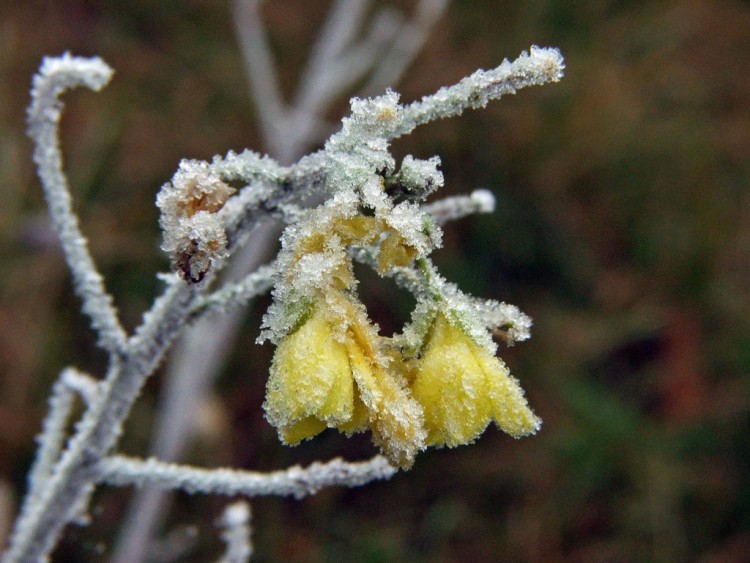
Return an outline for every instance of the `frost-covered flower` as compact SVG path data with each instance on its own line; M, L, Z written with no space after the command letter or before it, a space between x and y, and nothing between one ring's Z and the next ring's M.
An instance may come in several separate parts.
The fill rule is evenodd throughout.
M405 379L381 365L386 357L378 352L379 342L375 329L364 316L357 303L342 295L330 295L327 301L321 297L313 306L310 313L299 326L280 341L273 359L264 407L268 421L277 429L282 442L292 445L318 434L328 427L350 434L370 429L376 443L395 465L410 467L418 451L424 448L424 435L421 406L410 396Z
M418 360L411 389L414 396L424 409L425 425L427 432L427 445L447 446L452 447L471 442L479 436L492 420L510 436L519 437L535 433L540 427L541 421L529 408L520 385L509 373L508 369L499 359L477 343L461 328L452 322L442 313L438 313L430 330L422 357Z
M318 434L328 426L334 427L351 422L354 412L353 380L346 346L334 338L332 326L319 308L304 321L298 329L290 334L280 342L275 353L268 382L266 399L264 403L267 419L278 430L280 438L286 443L294 444Z
M277 345L265 403L267 417L285 443L295 444L329 427L348 433L371 430L373 439L394 465L410 467L417 453L428 445L453 447L474 441L492 421L514 438L537 432L541 423L528 406L522 389L496 354L493 333L510 344L528 338L531 320L512 305L469 297L441 277L429 260L430 253L441 245L441 222L473 212L491 210L495 201L485 192L477 192L475 197L423 205L426 198L444 183L439 158L419 159L407 155L399 165L390 152L390 142L424 123L459 113L527 85L559 80L563 61L556 50L534 48L514 63L506 62L493 71L480 71L455 86L404 107L393 92L368 100L352 99L352 113L325 145L320 181L330 197L317 207L300 212L284 232L271 306L264 318L261 340L269 339ZM380 335L356 296L357 280L352 262L355 257L414 294L417 302L411 322L391 338Z

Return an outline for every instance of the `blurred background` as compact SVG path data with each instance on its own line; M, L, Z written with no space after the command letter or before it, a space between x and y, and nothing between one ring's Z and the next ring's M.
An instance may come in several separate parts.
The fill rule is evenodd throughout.
M411 471L357 490L330 489L303 501L269 498L253 500L256 561L530 561L749 561L750 553L750 2L725 0L452 2L397 90L410 102L479 68L491 68L534 44L559 47L567 60L566 76L559 84L530 89L463 116L424 127L394 145L396 155L442 156L447 196L486 187L495 193L498 211L445 226L445 247L433 256L445 276L469 293L514 303L535 320L531 341L500 351L545 423L538 436L517 441L490 427L474 446L424 452ZM101 55L117 72L103 93L78 92L68 96L62 131L66 163L83 227L128 329L134 328L160 289L154 274L169 267L160 245L155 195L183 157L203 159L234 149L264 150L228 2L209 1L0 1L0 535L5 533L22 493L50 387L61 368L72 364L99 376L107 367L71 287L69 275L49 225L24 128L30 81L44 54ZM294 449L281 446L260 410L272 347L254 345L267 297L252 306L221 376L194 415L199 430L183 460L199 465L269 470L338 456L363 460L375 452L366 436L349 439L330 432ZM274 0L262 11L284 92L291 92L330 3ZM70 527L54 558L60 561L106 561L132 491L105 488L95 496L90 527ZM194 543L184 561L214 560L223 548L214 524L227 499L177 494L162 540ZM393 284L363 272L362 297L385 333L396 331L409 316L410 301ZM145 456L163 379L161 372L149 382L128 423L122 451ZM327 116L335 121L348 111L345 95ZM408 13L415 2L392 2Z

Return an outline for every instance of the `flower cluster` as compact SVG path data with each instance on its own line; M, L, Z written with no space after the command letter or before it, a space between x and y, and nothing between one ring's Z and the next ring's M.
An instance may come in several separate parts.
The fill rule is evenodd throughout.
M207 163L184 160L172 180L163 187L158 198L164 232L163 249L171 253L173 267L190 285L201 282L215 262L227 256L228 234L240 229L248 212L257 207L288 222L275 266L273 302L265 316L260 341L270 340L277 346L270 373L264 405L267 418L286 444L296 444L332 427L347 434L369 430L378 446L394 465L410 467L418 452L429 446L456 446L474 441L492 421L515 438L536 432L541 423L528 406L521 387L496 356L495 334L510 344L529 337L530 320L512 305L472 298L442 278L428 258L441 244L441 222L493 207L494 201L488 191L425 205L426 198L444 184L439 158L419 159L410 155L397 162L389 151L390 141L425 123L458 114L526 86L560 80L565 63L557 50L534 47L512 63L506 60L494 70L478 72L419 101L403 107L392 90L374 99L351 99L351 113L321 151L286 169L248 152ZM383 276L390 277L414 294L417 303L409 323L393 337L382 336L358 297L353 260L364 262ZM329 197L315 207L299 208L292 199L323 189ZM234 199L228 182L248 183Z
M492 421L515 438L537 432L541 422L527 406L522 389L496 355L490 331L501 330L510 341L528 338L529 319L513 306L471 298L441 278L427 256L440 245L442 232L436 220L419 203L444 183L437 157L422 161L408 155L398 167L388 151L387 133L399 125L400 108L396 95L390 92L378 99L352 101L353 116L344 121L344 129L328 142L327 187L332 196L318 207L306 211L283 233L272 305L265 317L261 340L271 339L277 346L271 369L264 406L267 418L285 444L296 444L331 427L347 434L370 430L374 441L395 466L411 467L417 453L429 446L456 446L474 441ZM418 302L411 319L399 335L382 337L357 296L353 257L369 263L381 276L390 276L414 293ZM350 141L361 133L369 137L368 143Z

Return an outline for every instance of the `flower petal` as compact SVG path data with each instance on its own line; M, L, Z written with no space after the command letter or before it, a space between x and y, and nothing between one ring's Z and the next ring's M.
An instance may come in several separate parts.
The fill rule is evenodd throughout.
M395 375L375 365L368 359L359 345L353 340L346 344L351 362L352 372L362 402L366 408L374 441L393 464L406 468L411 467L418 452L424 448L425 433L423 426L423 416L421 407L409 394L405 386L400 384Z
M492 407L489 396L487 378L475 355L475 346L461 329L450 324L443 314L438 314L434 322L425 351L418 363L416 378L412 386L412 393L424 408L425 416L425 426L428 432L427 444L453 447L471 442L485 430L492 417Z
M354 406L354 393L352 376L346 347L334 339L331 326L319 309L296 331L284 338L277 347L271 368L264 407L268 421L277 428L283 441L287 443L295 443L319 433L326 426L336 426L347 422L352 418ZM306 419L312 417L326 424L313 424Z
M495 423L504 431L510 435L517 438L536 433L541 427L541 419L535 415L529 407L519 382L511 376L508 369L503 362L496 357L477 347L476 357L487 377L490 398L492 405L492 416Z

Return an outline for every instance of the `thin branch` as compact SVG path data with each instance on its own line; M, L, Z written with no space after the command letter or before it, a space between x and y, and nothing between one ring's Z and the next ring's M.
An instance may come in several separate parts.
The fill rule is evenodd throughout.
M469 196L457 196L447 197L428 204L423 205L421 209L431 215L437 223L442 225L450 221L457 220L472 214L483 213L492 213L495 208L495 199L493 194L489 190L479 189L474 191Z
M247 501L238 501L227 506L222 515L220 523L223 528L222 537L226 544L226 550L224 555L218 563L243 563L248 562L253 553L253 549L251 537L252 533L251 519L252 515L250 506Z
M267 496L289 496L299 499L316 493L324 488L335 486L356 487L377 480L388 480L398 471L389 464L385 457L379 455L365 462L347 462L339 457L325 463L316 462L305 468L294 466L284 470L266 473L222 468L206 469L163 462L153 458L144 460L122 456L113 456L103 459L97 467L98 480L109 485L120 486L134 485L139 487L149 485L164 489L179 489L192 494L196 493L228 495L240 495L248 497Z
M273 284L273 276L276 270L274 263L262 266L239 282L227 284L219 290L199 300L191 312L191 320L216 312L226 312L246 305L248 301L269 291Z
M76 292L82 300L84 313L90 317L93 327L97 333L99 344L112 355L120 354L124 348L127 337L118 319L111 295L105 289L103 279L97 269L88 249L88 244L79 227L77 217L73 211L69 185L63 170L63 162L59 139L59 124L63 105L59 98L67 90L83 85L97 92L108 83L114 71L99 58L86 59L66 54L57 58L45 58L39 72L34 78L32 92L32 102L28 111L29 134L35 143L34 158L45 194L53 226L59 238L72 275Z
M38 499L40 492L50 477L55 463L59 460L68 431L73 404L77 393L88 405L95 399L97 391L97 383L89 376L80 372L74 368L66 368L60 375L51 393L49 401L49 412L43 423L42 431L36 439L38 446L36 456L28 478L28 491L22 512L27 512L29 507Z
M182 327L196 296L194 288L176 280L156 302L144 319L143 325L129 341L122 360L113 360L106 378L101 384L95 400L87 409L67 447L61 456L44 488L17 521L11 540L10 549L4 554L3 563L45 560L65 526L81 513L93 490L96 463L114 446L122 431L122 424L147 378L151 374L176 335Z
M398 127L387 137L393 139L411 133L416 127L440 119L457 116L467 110L485 107L489 101L498 99L506 94L515 94L518 89L560 81L565 67L563 58L558 49L532 46L529 53L524 52L512 63L505 59L501 65L489 71L479 70L452 86L442 88L435 93L405 107L403 118Z
M259 12L259 0L235 0L232 4L236 31L246 68L247 75L251 77L250 86L260 126L269 149L273 148L271 144L276 137L276 130L279 123L283 122L286 112L274 66L273 60Z

